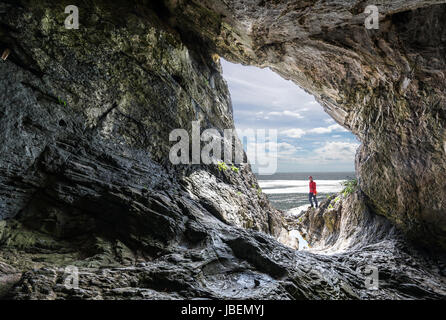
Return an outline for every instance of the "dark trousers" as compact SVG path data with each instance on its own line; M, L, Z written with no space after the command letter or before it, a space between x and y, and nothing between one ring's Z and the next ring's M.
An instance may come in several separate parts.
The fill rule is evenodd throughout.
M312 200L314 199L316 207L317 209L318 205L318 202L315 194L311 193L309 193L309 200L312 208L313 206L313 202Z

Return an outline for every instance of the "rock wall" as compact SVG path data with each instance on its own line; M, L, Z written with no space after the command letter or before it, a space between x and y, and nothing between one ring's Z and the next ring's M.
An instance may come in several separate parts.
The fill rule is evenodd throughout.
M364 195L358 189L351 194L343 193L331 197L327 200L322 202L318 209L315 208L309 209L301 214L294 225L301 233L309 243L312 252L328 253L341 252L348 252L354 250L359 250L366 244L372 244L384 241L400 241L404 242L404 238L387 219L372 212L364 200Z
M359 21L360 9L348 15L342 2L334 7L325 2L290 5L280 2L247 1L243 2L147 1L85 1L80 8L80 30L66 30L63 26L65 4L57 1L4 1L0 2L0 51L8 47L12 53L0 67L0 296L15 299L53 299L60 298L115 299L224 298L281 299L438 298L445 297L444 268L440 259L427 256L398 242L377 242L364 249L365 242L356 252L329 256L295 251L280 244L273 238L282 232L283 219L258 190L257 182L248 165L239 166L239 172L220 171L213 165L172 166L168 160L170 131L178 127L191 131L191 121L200 120L202 128L224 129L233 127L232 110L227 86L221 76L219 64L212 58L217 53L235 61L272 67L284 77L292 78L317 96L334 118L360 136L365 144L357 160L362 186L369 201L395 221L402 209L378 193L371 198L372 177L367 183L363 173L368 163L382 164L375 158L370 162L363 160L377 138L353 124L375 124L354 116L375 100L382 98L375 89L378 79L387 79L402 66L390 61L386 69L367 71L383 61L371 59L363 50L376 35L362 32ZM432 12L433 1L412 1L390 6L384 19L392 27L397 12L420 7L434 24L441 16ZM387 277L378 293L364 288L364 276L355 270L369 263L378 265ZM317 24L313 17L321 17L327 33L345 45L354 36L362 35L360 45L342 49L310 30ZM66 266L79 268L80 288L63 286ZM338 72L355 67L364 72L346 81ZM426 238L429 243L437 243L440 225ZM443 73L439 71L428 80L433 86ZM302 13L311 14L294 27L297 16ZM358 90L361 85L372 90L370 95ZM416 223L424 220L407 210ZM385 136L396 139L391 126ZM438 58L437 70L441 70L443 60ZM366 78L372 81L370 87L363 84ZM383 171L391 165L382 161ZM441 35L432 42L444 41ZM387 204L392 211L381 210ZM406 12L409 21L416 19Z
M171 24L182 32L184 42L193 43L197 38L224 57L233 61L264 67L270 67L286 79L290 79L315 96L329 114L340 124L355 134L362 143L357 157L356 168L362 190L375 212L388 218L409 236L439 248L446 248L446 188L445 179L446 139L445 72L446 7L443 1L379 1L379 30L366 30L364 23L366 16L364 9L369 3L362 1L244 1L232 0L228 1L165 1L171 13Z
M174 143L169 142L169 133L176 128L186 129L191 136L192 121L200 121L201 129L213 128L221 131L233 128L232 107L227 86L220 73L221 67L207 51L190 50L181 43L178 34L168 29L149 6L120 3L112 4L99 3L81 13L82 27L78 30L66 30L63 24L65 16L63 4L54 7L52 2L39 1L13 5L2 4L2 47L13 51L7 61L1 65L2 101L1 144L1 218L11 218L32 205L37 206L45 197L71 205L90 199L91 203L84 203L77 205L100 211L98 201L104 194L113 193L115 198L122 198L125 193L149 196L152 191L169 193L169 188L180 183L200 202L229 223L274 233L275 228L280 228L280 220L265 198L257 195L255 178L248 165L242 165L239 172L219 172L215 166L171 166L168 157L170 148Z

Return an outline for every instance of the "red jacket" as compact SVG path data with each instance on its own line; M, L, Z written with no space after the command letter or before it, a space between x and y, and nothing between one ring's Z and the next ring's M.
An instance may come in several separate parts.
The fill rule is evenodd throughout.
M310 193L316 194L317 193L316 188L316 182L312 181L309 184L310 189Z

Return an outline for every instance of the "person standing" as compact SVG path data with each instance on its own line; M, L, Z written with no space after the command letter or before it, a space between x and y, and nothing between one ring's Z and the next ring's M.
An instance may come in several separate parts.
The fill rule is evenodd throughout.
M309 179L309 190L310 188L309 195L309 200L312 208L314 207L313 203L313 199L314 201L317 209L318 207L318 202L316 197L317 193L316 186L316 182L314 181L312 176L310 176Z

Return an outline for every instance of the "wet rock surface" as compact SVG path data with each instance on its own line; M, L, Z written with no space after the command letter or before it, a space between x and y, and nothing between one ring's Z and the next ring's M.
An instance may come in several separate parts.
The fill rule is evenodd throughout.
M383 287L389 290L389 296L393 299L407 299L415 290L419 293L432 291L438 294L438 298L444 298L445 290L445 255L440 253L432 253L420 248L419 243L410 242L396 227L383 217L371 213L364 201L362 192L357 190L350 194L341 193L322 202L318 208L312 208L302 212L298 220L290 223L288 227L298 229L309 244L310 248L307 252L326 255L343 264L349 264L356 260L355 268L376 267L379 272L379 290L375 291L375 298L383 298L380 292ZM367 260L367 265L361 263ZM412 280L406 283L408 279Z
M173 299L192 298L295 299L445 298L444 265L441 259L415 249L406 242L385 218L354 209L356 201L346 202L350 229L341 237L354 239L343 252L330 255L314 252L298 252L274 240L288 226L280 212L273 209L265 196L259 193L256 179L248 166L240 166L239 171L220 171L214 165L172 166L169 161L169 134L172 129L183 128L191 132L191 121L200 120L202 129L211 128L221 130L233 127L230 97L218 63L211 57L217 51L229 58L254 64L261 64L280 57L276 45L265 45L264 57L254 56L247 33L239 35L244 42L232 41L233 32L248 25L253 17L274 18L270 4L249 1L240 6L226 8L230 21L221 24L219 1L213 3L212 11L193 1L180 2L186 7L175 7L174 2L166 2L166 6L129 1L85 3L79 30L64 30L64 7L56 1L0 1L0 49L10 48L11 53L0 68L0 298L16 299ZM326 72L328 67L304 72L307 88L322 101L332 101L322 96L331 80L335 89L355 87L340 84L343 78ZM364 275L356 270L367 264L377 265L383 276L379 291L366 289ZM336 246L337 219L333 219L329 233L322 226L311 228L311 241ZM366 204L373 180L365 181L363 155L374 144L366 142L357 160ZM427 12L434 1L411 1L389 9L389 14L425 6ZM71 287L65 283L74 267L79 271L79 287ZM330 114L363 138L365 130L343 121L326 105ZM333 16L333 26L358 28L340 15ZM336 49L330 56L314 60L320 68L326 59L347 57ZM353 117L358 97L347 101ZM287 7L290 14L304 11L305 7ZM440 234L435 228L429 236L435 244ZM386 198L378 193L376 199L383 209ZM278 59L275 70L288 77ZM442 162L435 156L438 172L442 175ZM278 40L285 34L278 32L267 37ZM388 205L390 217L396 212L394 203ZM433 84L441 74L434 73L428 83ZM325 48L334 46L311 38ZM224 50L223 38L233 44ZM285 8L279 0L277 14ZM319 72L327 78L316 81ZM389 167L387 160L382 162L383 170ZM432 12L431 21L441 18ZM382 237L374 234L377 229L382 230ZM296 32L289 24L284 30ZM337 102L341 111L348 107ZM427 164L426 178L432 173ZM372 90L371 97L382 98ZM353 228L358 228L360 237L354 234ZM438 193L435 199L442 201L442 194ZM300 50L292 56L303 57ZM438 59L438 71L444 60ZM312 35L302 31L302 38ZM431 96L440 97L435 89ZM440 126L433 131L440 134ZM432 40L435 45L441 37Z
M335 196L332 196L322 202L318 208L311 208L301 213L299 217L293 221L289 221L288 225L298 229L310 244L313 251L328 252L340 252L362 247L363 245L387 240L399 242L405 242L404 235L393 225L386 219L378 215L373 214L364 200L364 195L358 189L350 194L341 193Z

